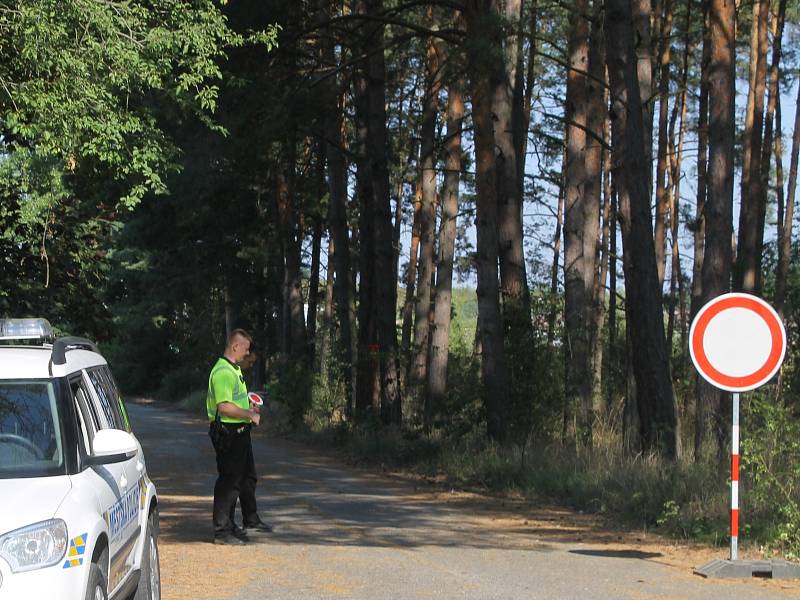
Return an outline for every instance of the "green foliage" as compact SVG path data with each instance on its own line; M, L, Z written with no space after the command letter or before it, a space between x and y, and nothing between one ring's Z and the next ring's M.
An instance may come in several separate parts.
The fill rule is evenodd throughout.
M313 372L301 366L276 363L271 370L276 376L269 387L269 393L270 399L286 407L289 424L292 428L298 428L303 424L307 411L311 409L315 379ZM325 410L324 405L329 399L329 395L323 393L317 396L317 403L316 411Z
M743 416L742 441L743 508L751 524L751 533L764 540L767 551L774 551L788 558L800 558L800 425L794 407L790 407L759 391L750 393L747 409Z
M56 204L49 208L41 222L19 218L26 206L11 189L4 186L0 180L0 316L40 316L48 318L61 333L88 336L102 341L110 338L111 316L104 301L104 283L109 273L106 250L115 231L115 225L107 219L107 208L76 200Z
M313 430L319 430L327 427L345 424L345 402L346 394L343 380L339 377L329 379L323 374L314 374L311 392L311 402L305 415L305 423Z
M183 397L177 400L177 404L180 409L193 414L194 415L202 415L206 414L207 391L204 389L197 389L191 391L183 396Z
M499 447L479 438L467 439L445 452L438 468L462 485L479 484L494 490L515 490L537 501L559 502L580 510L601 513L631 526L649 528L660 526L669 533L687 537L695 537L725 530L725 485L708 465L681 464L677 465L667 463L654 456L626 460L616 451L577 454L556 444L539 447Z
M220 134L224 130L210 118L217 105L225 51L249 43L273 47L278 31L273 26L254 33L234 33L214 0L166 0L155 4L137 1L120 3L83 0L72 2L16 0L0 5L0 300L0 314L14 316L33 314L48 317L62 332L89 336L104 342L112 336L110 307L118 293L118 279L109 280L115 266L113 247L119 243L120 218L149 194L163 194L167 189L169 174L180 170L181 151L164 123L197 123ZM118 357L136 387L150 385L168 369L172 339L158 339L155 322L169 322L169 310L139 312L116 342ZM154 344L139 343L138 325L143 323ZM128 339L145 351L132 356ZM166 352L147 353L155 347L167 348ZM142 365L153 366L142 374Z
M450 347L452 352L460 354L466 354L474 344L475 339L478 311L476 291L472 288L457 287L452 290L452 307L450 341Z
M394 427L379 429L376 418L374 423L364 423L355 428L349 428L344 422L317 429L306 429L295 431L294 435L309 443L323 447L333 447L346 454L351 462L388 468L410 468L417 472L428 474L436 474L440 456L449 441L437 435L426 436Z
M531 302L531 317L534 324L529 338L512 343L510 335L505 336L506 365L509 376L509 438L516 443L523 444L553 439L560 435L562 415L563 389L563 357L560 345L549 345L547 338L547 324L550 313L550 304L546 299L546 294L535 294Z
M208 373L193 366L180 366L182 367L168 371L162 379L156 393L156 399L173 403L181 400L186 397L187 393L191 393L195 390L203 390L207 387Z
M125 184L119 203L130 209L148 192L166 192L164 174L175 165L176 149L159 128L153 108L155 98L169 99L189 111L204 115L215 109L220 68L218 62L226 45L240 44L243 40L228 29L224 17L212 0L167 0L154 4L137 2L108 3L80 0L67 3L50 0L32 2L19 0L13 10L2 11L0 53L3 65L0 105L3 153L10 157L0 176L7 181L17 181L19 190L33 198L35 204L52 205L51 183L59 172L65 177L84 165Z
M522 346L506 347L511 393L510 435L516 442L551 439L559 432L561 381L563 365L560 351L547 348L546 327L538 327L532 339ZM441 405L432 406L433 425L447 435L460 435L485 426L485 411L479 359L474 353L478 308L475 290L471 288L455 288L453 292L451 330L449 351L447 393ZM547 302L533 301L534 322L538 324L546 322L550 310Z

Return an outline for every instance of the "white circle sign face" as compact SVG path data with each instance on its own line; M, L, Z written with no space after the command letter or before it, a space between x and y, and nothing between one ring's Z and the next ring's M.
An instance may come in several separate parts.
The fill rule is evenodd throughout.
M699 311L692 324L690 332L690 355L701 376L715 386L728 391L739 392L757 388L773 377L780 367L786 351L786 335L782 322L772 307L760 298L747 294L736 293L722 295L710 301Z

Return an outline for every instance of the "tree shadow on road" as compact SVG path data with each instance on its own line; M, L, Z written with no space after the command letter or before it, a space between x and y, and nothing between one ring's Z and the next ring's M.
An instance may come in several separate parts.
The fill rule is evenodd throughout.
M615 558L636 559L644 560L664 556L659 552L648 552L636 550L607 550L585 549L579 549L577 550L568 550L569 553L593 557Z
M458 491L350 468L319 450L284 440L267 439L256 433L253 444L259 473L258 498L262 518L275 524L275 532L266 539L283 544L412 548L429 546L550 552L556 544L597 544L621 542L618 532L609 531L597 517L556 508L535 507L526 502ZM215 461L204 420L166 410L143 410L137 406L133 409L137 433L145 449L149 473L159 491L162 539L169 543L210 543L213 537L211 519L213 488L216 476Z

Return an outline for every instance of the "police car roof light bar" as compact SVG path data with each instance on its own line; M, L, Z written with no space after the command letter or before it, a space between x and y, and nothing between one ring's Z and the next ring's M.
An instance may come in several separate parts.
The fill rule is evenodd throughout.
M57 339L53 345L51 357L52 364L57 365L61 365L66 364L66 351L74 349L83 349L90 350L94 352L100 352L95 343L87 339L78 337L63 337Z
M0 340L6 341L21 340L33 340L52 341L55 336L51 325L46 319L40 318L16 318L14 319L0 319Z

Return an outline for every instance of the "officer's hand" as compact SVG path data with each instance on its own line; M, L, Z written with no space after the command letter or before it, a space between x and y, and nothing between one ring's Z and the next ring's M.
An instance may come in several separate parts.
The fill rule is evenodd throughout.
M260 422L260 415L258 411L256 410L251 410L250 412L251 414L250 419L252 423L252 424L258 426Z

